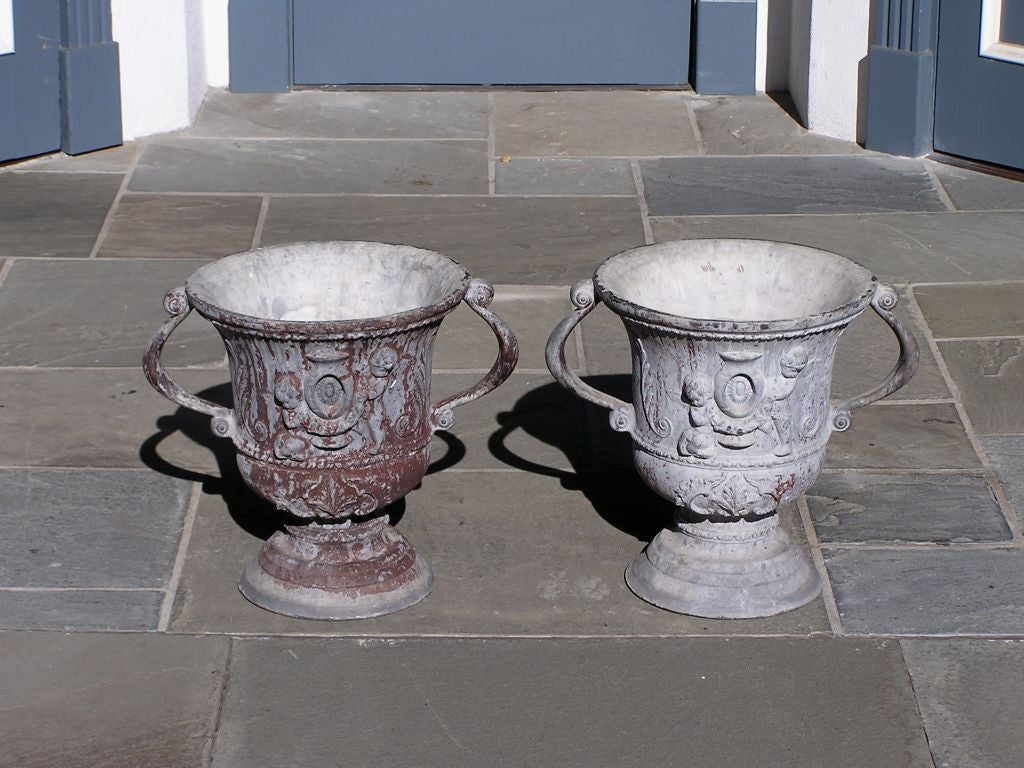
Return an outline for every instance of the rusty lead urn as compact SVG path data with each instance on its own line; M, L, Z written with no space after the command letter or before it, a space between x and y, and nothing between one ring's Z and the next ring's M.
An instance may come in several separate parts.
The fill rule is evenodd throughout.
M169 291L164 301L171 318L158 330L144 359L147 378L158 391L182 406L210 415L214 434L233 440L241 473L250 487L288 515L283 529L272 536L244 572L239 587L248 600L273 612L314 619L352 619L386 614L414 604L430 593L434 576L429 565L381 511L416 487L427 470L432 433L453 426L452 409L492 391L510 375L518 360L518 345L510 328L488 309L494 290L444 255L411 247L361 242L325 242L269 247L226 257L196 270L184 287ZM431 406L429 399L433 342L443 319L463 300L490 325L499 342L498 360L479 384ZM229 410L184 391L169 378L159 359L164 344L193 308L217 327L227 348L235 407Z
M591 279L575 284L570 297L576 308L553 332L547 346L547 364L560 384L592 402L610 409L611 428L632 435L635 468L649 486L676 505L675 527L661 531L625 571L627 584L640 598L668 610L710 618L763 617L794 609L812 600L820 590L819 577L807 557L778 524L777 507L802 495L821 473L829 433L850 428L850 411L894 393L912 377L918 362L918 344L892 313L899 295L864 268L836 254L791 244L750 240L690 240L634 248L604 261ZM586 385L566 365L563 346L570 332L602 300L623 322L631 344L633 404L626 403ZM899 361L882 384L861 396L830 405L829 398L834 353L841 334L869 305L894 330L900 346Z

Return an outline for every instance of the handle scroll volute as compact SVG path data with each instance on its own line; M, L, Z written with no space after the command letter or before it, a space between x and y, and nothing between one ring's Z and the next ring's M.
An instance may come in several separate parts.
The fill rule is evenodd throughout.
M482 280L472 278L463 301L489 325L498 342L498 355L490 370L478 383L439 402L432 409L431 424L434 431L450 429L454 424L453 409L484 396L498 387L512 374L519 360L519 349L518 342L511 328L500 318L489 309L494 296L494 288Z
M565 343L574 329L596 306L599 300L595 293L592 278L575 283L570 292L570 299L576 309L566 316L553 331L546 345L546 361L549 369L557 382L580 397L599 406L610 409L609 422L614 431L633 433L635 424L635 413L632 405L588 385L570 369L565 356Z
M172 401L186 408L211 416L211 429L219 437L232 438L235 432L233 412L229 409L192 394L182 388L171 379L163 365L161 358L163 347L172 333L188 316L192 310L185 288L174 288L165 295L164 306L170 317L156 332L144 357L143 366L147 380L159 392Z
M899 356L897 362L883 382L873 389L858 396L845 400L832 407L832 426L834 431L843 432L851 427L851 411L884 398L900 389L912 378L918 367L920 354L917 341L896 316L893 311L900 300L899 294L894 287L879 282L871 302L872 308L893 331L899 343Z

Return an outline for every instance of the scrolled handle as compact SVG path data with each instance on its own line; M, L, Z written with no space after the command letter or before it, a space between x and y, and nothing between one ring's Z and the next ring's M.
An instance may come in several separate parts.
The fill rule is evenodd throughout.
M454 423L453 409L482 397L500 386L513 372L519 360L519 349L518 342L511 328L500 318L488 309L494 297L494 288L482 280L472 278L463 301L489 325L497 340L499 349L497 357L489 372L476 384L445 399L433 406L432 410L431 423L434 431L450 429Z
M155 389L170 400L186 408L212 416L211 429L219 437L232 438L235 432L233 411L188 392L175 383L169 376L161 361L162 350L171 333L185 320L192 310L185 287L169 290L164 299L164 306L170 317L156 332L144 357L143 365L146 378Z
M869 404L888 396L902 387L912 378L918 367L920 355L917 341L898 319L893 312L899 301L899 295L895 288L883 283L878 283L870 304L875 311L890 327L898 339L900 350L899 357L896 364L881 384L865 393L845 400L832 407L832 426L834 431L843 432L851 427L851 411Z
M546 363L555 380L565 388L588 401L610 410L609 421L613 430L632 433L635 425L635 412L632 405L592 387L579 378L569 367L566 360L564 346L569 336L578 324L597 306L599 299L595 293L592 279L580 281L573 285L570 291L570 300L576 308L557 325L549 337L546 347Z

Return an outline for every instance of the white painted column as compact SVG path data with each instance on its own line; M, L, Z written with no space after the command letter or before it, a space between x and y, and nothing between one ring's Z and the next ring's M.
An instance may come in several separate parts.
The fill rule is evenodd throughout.
M226 86L228 81L227 0L112 0L113 35L120 48L123 128L126 140L187 127L193 122L209 86Z
M204 37L207 84L212 87L225 88L229 85L228 0L203 0L202 16Z

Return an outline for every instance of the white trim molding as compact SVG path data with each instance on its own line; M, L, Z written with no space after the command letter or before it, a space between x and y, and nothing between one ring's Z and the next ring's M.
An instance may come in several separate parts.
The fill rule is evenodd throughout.
M982 0L981 30L979 50L979 56L1024 65L1024 45L1002 41L1000 35L1003 5L1003 0Z
M0 56L15 53L15 48L13 0L0 0Z

